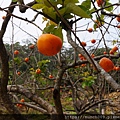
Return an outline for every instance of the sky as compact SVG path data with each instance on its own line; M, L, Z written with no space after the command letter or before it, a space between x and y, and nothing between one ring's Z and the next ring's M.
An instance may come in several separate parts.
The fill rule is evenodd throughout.
M12 18L14 19L11 19L7 28L7 30L4 36L4 42L7 43L12 43L19 42L23 43L26 42L26 39L30 40L30 42L33 42L34 39L35 41L34 36L35 38L39 38L37 37L42 34L42 32L41 30L37 28L33 25L27 22L20 20L16 18ZM82 20L77 24L80 29L83 30L82 32L78 32L77 34L79 38L80 36L81 41L86 41L89 46L93 46L92 45L90 42L91 39L95 39L97 40L101 39L102 36L101 36L100 32L97 31L93 33L88 33L88 31L84 31L86 28L88 26L80 27L83 26L85 24L86 20ZM14 14L27 19L32 20L34 18L35 12L34 12L31 10L30 9L25 12L27 13L20 13L18 7L16 7L14 11ZM111 40L115 39L116 40L118 36L116 36L116 29L110 28L111 34L106 34L106 39ZM45 26L46 25L42 23L42 17L40 16L36 19L35 23L40 26L39 27L43 29ZM0 3L0 7L4 8L5 7L9 6L11 0L1 0ZM1 26L3 21L2 16L6 15L6 13L2 11L0 11L0 28ZM115 3L119 1L120 0L109 0L113 3ZM25 3L28 3L32 1L33 0L24 0ZM114 11L116 13L120 13L120 8ZM93 27L93 24L89 24L88 28L89 27ZM66 43L65 43L66 46L70 44ZM91 22L91 20L88 20L88 22ZM66 36L64 36L64 39L66 39ZM108 43L108 45L110 44L112 43ZM14 25L14 27L11 26ZM32 37L33 35L34 37ZM23 30L25 31L22 31ZM26 34L27 33L29 34Z
M24 42L27 40L25 39L30 39L30 40L35 37L35 38L39 38L37 37L42 33L40 29L37 28L33 25L27 22L20 20L16 18L12 18L14 19L11 19L7 28L7 30L4 36L4 41L7 42L14 42L12 41L17 42L18 40L18 42L22 41ZM31 10L30 9L25 12L27 13L20 13L18 7L16 7L13 13L14 14L24 18L28 18L26 19L31 20L34 18L35 12L34 12ZM0 6L3 8L9 6L9 5L11 1L12 0L4 0L0 1ZM44 28L45 24L42 23L42 18L40 17L38 17L35 22L38 26L39 24L39 27ZM6 14L5 12L1 12L0 10L0 23L4 22L3 21L2 16L5 16ZM32 1L33 0L25 0L25 3ZM15 25L14 26L14 27L11 26ZM14 38L14 40L11 39ZM2 25L1 23L0 26ZM13 35L14 33L14 37ZM33 38L32 36L33 36L34 36ZM27 33L29 34L26 34Z

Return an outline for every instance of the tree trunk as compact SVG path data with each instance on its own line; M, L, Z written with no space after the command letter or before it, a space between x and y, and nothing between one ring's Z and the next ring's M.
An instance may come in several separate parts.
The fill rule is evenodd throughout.
M14 105L10 99L8 94L7 91L7 86L9 78L9 66L8 62L9 58L3 42L3 37L7 27L8 23L10 19L10 13L12 13L14 9L14 7L9 7L8 12L4 21L1 28L0 33L0 52L1 68L1 72L0 87L0 96L4 105L4 106L8 111L14 118L14 119L19 120L17 119L21 120L25 120L21 115L19 111ZM10 5L10 6L17 3L14 2L13 1Z
M61 80L64 72L64 68L61 68L58 72L57 79L56 77L56 82L53 93L53 97L54 101L57 114L52 116L52 120L65 120L64 114L63 113L62 106L60 98L60 90Z

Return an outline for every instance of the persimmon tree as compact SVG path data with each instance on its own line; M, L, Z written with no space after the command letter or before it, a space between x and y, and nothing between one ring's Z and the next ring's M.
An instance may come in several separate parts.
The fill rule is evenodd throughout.
M0 52L1 68L0 91L0 97L2 101L4 106L13 117L17 120L18 118L22 120L25 119L20 113L22 112L17 107L30 108L35 109L41 113L50 114L52 120L65 120L64 114L68 114L72 109L73 113L81 115L89 113L100 114L105 110L107 106L113 105L109 99L105 98L105 95L109 93L109 90L120 92L120 87L119 83L116 79L113 74L119 74L119 68L117 72L115 72L114 69L107 73L99 64L99 60L104 57L107 57L113 61L115 66L119 67L120 63L119 56L119 19L120 17L118 12L120 4L117 2L113 4L111 1L107 0L86 0L82 1L76 0L35 0L29 3L25 4L23 0L12 0L10 5L7 8L1 7L0 10L6 12L6 16L4 17L0 32ZM30 45L19 48L15 47L16 44L12 43L10 49L6 49L4 42L4 37L9 21L15 18L21 21L24 21L31 24L35 26L39 29L44 33L53 34L59 37L63 40L63 44L65 41L69 44L69 51L64 44L60 52L55 55L51 57L45 56L38 52L38 50L36 46L37 38L30 34L36 43L32 43L32 47ZM31 10L35 12L35 15L32 20L16 15L13 11L19 7L19 12L24 14L27 10ZM43 22L45 25L45 27L41 29L40 25L35 23L35 21L39 16L43 17ZM68 110L66 108L63 103L67 98L72 104L71 110ZM52 92L52 99L54 100L49 101L45 96L45 92L42 91ZM99 48L103 47L105 54L97 54ZM116 45L118 49L111 53L110 50ZM19 95L23 96L26 100L23 102L20 101ZM114 104L120 110L119 104ZM32 104L28 101L31 101L35 104ZM20 30L24 31L24 29L20 29ZM53 77L49 77L50 74ZM85 37L88 35L88 38Z

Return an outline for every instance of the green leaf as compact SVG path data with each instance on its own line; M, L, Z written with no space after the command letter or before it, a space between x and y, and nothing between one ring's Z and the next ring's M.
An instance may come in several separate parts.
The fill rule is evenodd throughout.
M43 60L38 62L38 67L40 67L40 68L44 66L51 61L49 60Z
M46 14L55 20L56 20L56 14L53 8L51 7L46 7L46 5L43 9L43 13Z
M57 0L58 5L59 4L62 4L63 2L63 0Z
M84 82L82 82L82 88L85 88L86 87L86 83Z
M31 7L34 9L40 9L44 8L44 4L38 3L36 4L35 4Z
M91 14L90 10L84 6L80 5L78 6L88 15L90 16L88 17L92 17Z
M51 7L52 2L51 5L47 0L43 0L45 5L45 6L50 7Z
M43 31L45 31L42 33L50 33L55 35L59 37L63 40L62 28L59 26L56 27L56 25L51 24L53 25L49 25L45 27Z
M66 10L65 6L64 8L62 8L59 10L57 11L63 16L65 14Z
M66 19L70 19L73 18L73 15L70 14L69 10L65 9L67 8L65 7L63 8L59 10L58 10L61 15Z
M113 45L117 43L119 41L117 40L113 40L112 43Z
M93 85L94 84L94 80L90 80L92 81L84 81L82 82L82 86L84 89L87 85L89 87Z
M70 3L78 3L80 1L76 0L65 0L64 3L64 5L66 5Z
M111 5L112 6L104 9L110 12L113 10L113 7L111 3L107 2L106 3L105 7L108 6L109 6Z
M98 79L96 77L92 76L87 76L89 77L84 77L84 81L82 82L82 86L84 89L87 85L89 87L93 85L95 81L95 79Z
M47 0L43 0L44 3L47 7L52 7L52 5L54 6L57 6L59 3L56 0L49 0L49 2ZM51 2L49 3L49 2ZM50 4L50 3L52 3ZM53 4L51 5L51 4Z
M65 14L63 17L66 19L70 19L74 17L73 15L69 14Z
M43 3L43 0L36 0L37 3Z
M90 15L80 7L72 3L68 3L66 7L69 11L70 12L78 16L85 18L90 18Z
M58 27L53 30L53 34L59 37L63 40L62 28L60 26Z
M14 60L15 63L19 65L21 61L19 57L15 57Z
M18 0L12 0L12 2L18 2Z
M51 33L54 29L55 25L49 25L45 27L43 31L43 33Z
M87 9L90 9L91 7L91 1L90 0L86 0L82 2L81 6L83 6Z

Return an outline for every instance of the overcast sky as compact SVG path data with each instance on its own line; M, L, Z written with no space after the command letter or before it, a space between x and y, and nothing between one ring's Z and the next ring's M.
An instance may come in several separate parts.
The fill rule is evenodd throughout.
M32 41L30 38L33 38L31 37L27 34L24 32L25 31L35 37L37 38L42 32L37 28L33 25L27 22L19 20L19 19L14 18L13 21L13 23L17 25L16 27L15 25L13 30L12 25L12 18L11 21L10 20L9 25L7 29L6 33L4 37L4 41L9 43L13 41L12 40L15 42L20 41L18 42L23 41L27 39L30 39ZM96 32L92 33L88 33L87 31L85 32L79 32L78 36L80 36L82 42L83 40L86 41L90 41L90 39L96 38L94 39L99 39L101 38L101 34ZM32 20L34 18L35 12L34 12L31 10L27 10L26 13L20 13L18 7L16 7L14 11L14 14L22 17L25 18L27 17L27 19ZM11 1L12 0L0 0L0 7L4 8L5 7L9 6L9 5ZM44 28L45 24L42 23L42 19L40 15L36 20L35 23L40 26L38 27ZM0 27L3 21L2 16L7 14L4 12L0 11ZM113 36L112 38L109 34L107 37L107 39L116 39L116 36L112 35ZM81 26L85 24L85 21L83 20L79 22L79 26ZM113 2L111 3L115 3L119 1L120 0L109 0ZM23 0L26 2L24 3L28 3L33 0ZM114 12L119 13L120 13L120 9L119 9ZM14 32L14 39L12 39L12 34L13 36L12 32L13 34ZM112 31L114 35L116 31L113 31L112 29ZM89 27L93 27L90 23ZM21 29L25 30L23 31Z
M30 33L33 36L37 38L42 32L37 28L33 25L27 22L20 20L16 18L13 19L14 26L14 30L12 27L12 18L11 21L9 23L9 27L8 25L7 30L4 38L6 43L6 41L11 41L12 35L12 30L14 33L14 42L23 40L28 39L28 35L29 36ZM27 10L26 13L20 13L18 7L16 7L13 14L17 15L21 17L26 18L29 20L32 20L34 18L35 12L34 12L31 10ZM12 0L4 0L0 1L0 6L3 8L9 6L9 5L11 1ZM46 25L42 24L42 18L40 17L38 17L35 22L36 22L37 25L39 25L39 27L44 28L44 26ZM2 22L3 22L2 16L6 15L6 13L5 12L1 12L0 10L0 27ZM32 1L33 0L25 0L25 3ZM29 33L29 34L26 34L25 31L24 33L25 30L28 33ZM23 32L21 29L23 29L24 30ZM20 30L19 27L21 28Z

